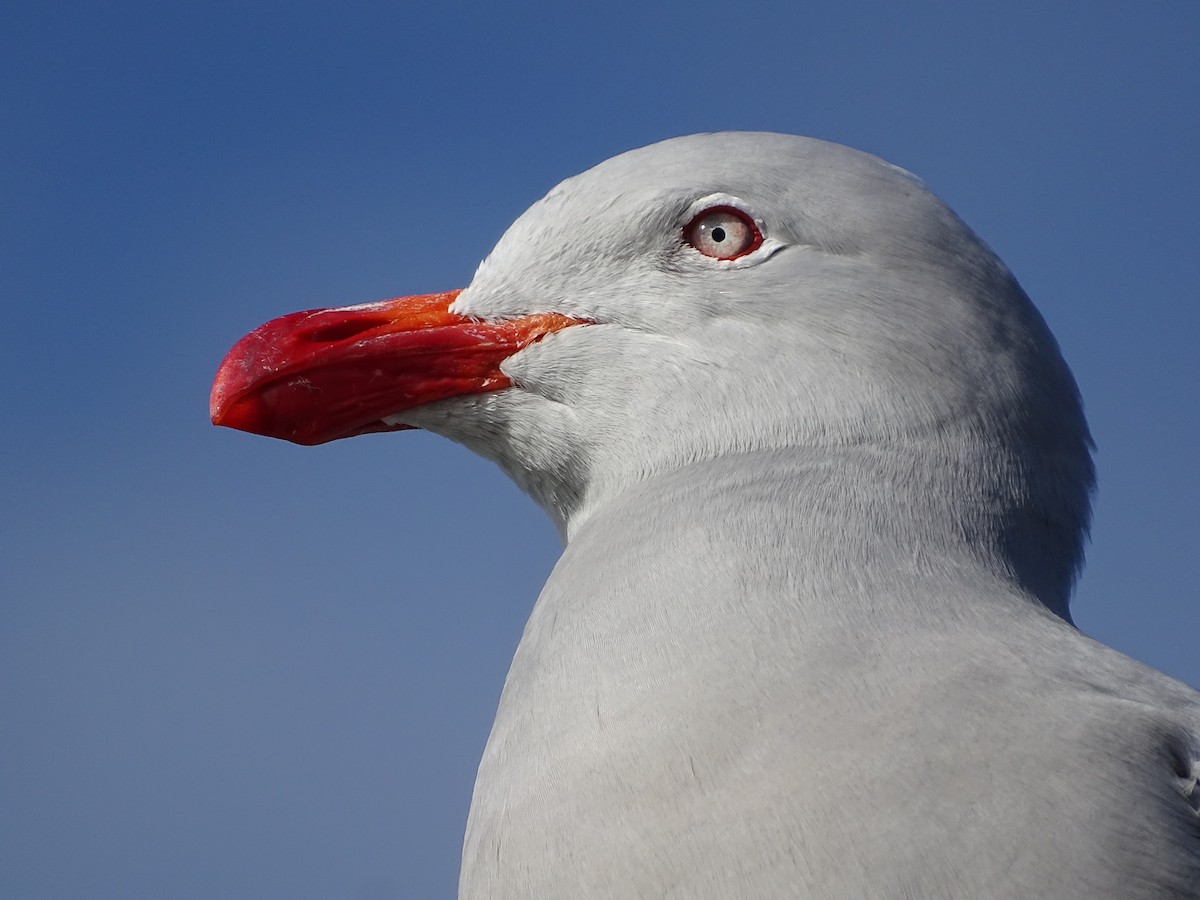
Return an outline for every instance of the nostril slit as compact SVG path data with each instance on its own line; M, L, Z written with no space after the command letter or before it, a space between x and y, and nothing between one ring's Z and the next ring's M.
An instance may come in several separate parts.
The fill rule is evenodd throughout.
M377 320L359 320L335 324L314 330L307 335L307 341L315 343L336 342L346 340L368 331L372 330L386 323L386 319L381 318Z

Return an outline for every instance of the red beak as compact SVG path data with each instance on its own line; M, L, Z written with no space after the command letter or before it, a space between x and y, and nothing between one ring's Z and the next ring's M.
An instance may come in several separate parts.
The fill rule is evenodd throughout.
M421 405L461 395L499 390L512 384L498 368L505 359L549 333L587 322L552 312L498 322L480 322L448 311L459 290L356 306L292 313L266 323L239 340L221 363L211 392L210 409L214 424L309 445L367 433L400 430L410 426L384 423L384 419Z

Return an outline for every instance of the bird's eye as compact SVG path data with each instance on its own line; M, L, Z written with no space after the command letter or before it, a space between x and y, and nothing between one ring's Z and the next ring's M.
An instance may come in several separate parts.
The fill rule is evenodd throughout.
M687 243L706 256L721 260L732 260L752 252L763 243L762 234L750 216L741 210L731 206L720 206L705 210L694 217L684 230L684 238Z

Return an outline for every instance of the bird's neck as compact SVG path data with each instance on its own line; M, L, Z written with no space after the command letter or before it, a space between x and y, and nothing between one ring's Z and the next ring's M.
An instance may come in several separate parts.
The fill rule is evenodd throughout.
M914 654L955 652L961 633L1002 635L1020 632L1013 620L1052 619L1038 581L1039 557L1013 558L1031 539L1012 539L1019 513L995 513L1020 503L1000 483L976 487L933 459L863 447L726 456L633 481L574 520L567 547L532 611L512 664L479 772L463 870L492 871L500 833L575 827L544 822L547 806L530 798L559 797L566 810L579 790L608 799L621 816L681 770L659 771L673 759L732 745L723 735L767 731L801 742L792 723L761 721L764 711L818 724L803 733L833 735L845 741L872 716L882 690L924 671ZM972 459L962 469L987 471Z
M598 551L613 559L645 558L652 567L688 549L693 560L718 559L746 568L746 576L793 578L792 594L820 600L839 578L851 582L867 602L877 604L894 594L898 578L908 580L917 596L896 601L911 605L923 602L916 585L928 580L994 579L1008 586L1010 595L1041 605L1069 621L1068 599L1080 537L1070 516L1049 508L1055 499L1028 482L1020 458L980 445L973 453L959 445L952 457L933 444L790 449L746 453L699 461L628 484L606 496L601 486L569 521L566 566L574 554Z
M888 755L920 712L915 700L945 689L933 682L961 666L964 657L1000 646L1010 653L1021 636L1069 629L1048 611L1058 552L1025 522L1039 522L1040 510L1029 511L1018 463L958 456L956 466L934 450L857 448L730 455L623 482L621 490L592 492L571 522L568 545L531 614L508 677L477 779L463 858L464 884L478 886L520 873L522 896L543 896L557 869L543 862L571 858L615 868L636 852L658 858L672 853L677 834L665 825L709 812L756 821L775 798L795 821L830 822L838 807L821 808L822 799L856 796L861 772L852 765L809 766L868 746ZM881 738L880 722L899 729ZM628 836L631 850L611 835Z

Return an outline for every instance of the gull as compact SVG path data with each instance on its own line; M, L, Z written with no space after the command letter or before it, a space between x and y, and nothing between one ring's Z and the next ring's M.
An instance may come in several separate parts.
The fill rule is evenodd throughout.
M513 223L465 290L284 316L242 338L222 363L211 396L215 423L304 444L416 427L443 435L494 461L551 516L566 548L534 606L510 669L475 784L459 879L462 900L553 898L720 898L1200 898L1200 693L1082 635L1070 621L1069 594L1081 564L1094 479L1090 440L1076 384L1048 328L1012 274L974 233L914 176L865 153L813 139L766 133L714 133L677 138L620 155L562 183Z

